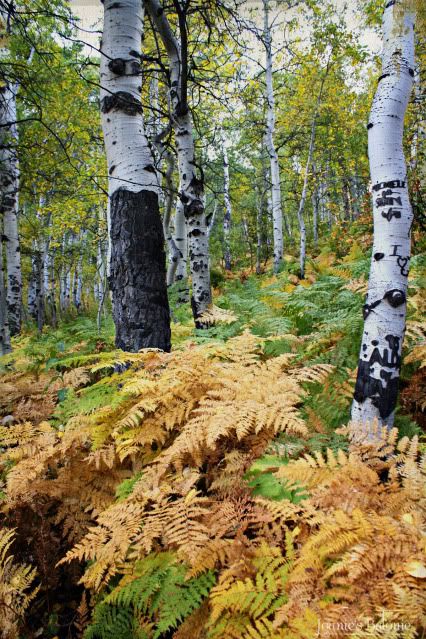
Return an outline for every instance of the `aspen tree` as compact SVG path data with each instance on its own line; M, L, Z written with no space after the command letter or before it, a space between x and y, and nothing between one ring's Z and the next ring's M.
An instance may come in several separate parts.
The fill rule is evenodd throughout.
M17 145L18 139L16 97L19 85L11 83L8 78L3 77L0 92L0 170L1 206L3 217L3 237L5 244L6 266L6 295L9 327L11 335L19 334L21 328L22 296L22 278L20 244L18 228L19 196L19 171L17 151ZM10 20L9 12L13 7L4 8L0 9L0 29L1 33L0 58L6 58L9 54L9 29L8 25Z
M135 351L145 347L155 347L168 351L170 347L170 316L167 295L163 229L159 211L159 186L152 153L145 132L141 101L141 48L143 32L143 6L140 0L104 0L104 25L101 48L100 94L102 123L109 173L109 227L111 251L109 263L109 279L112 296L113 316L116 328L116 345L124 350Z
M280 266L283 255L283 219L281 199L280 171L278 157L274 141L275 125L275 102L273 86L272 67L273 62L272 53L272 40L269 21L269 0L262 0L264 12L264 28L263 37L266 54L266 130L265 139L266 147L270 160L271 194L271 201L273 225L274 271L277 272Z
M230 195L230 188L229 165L228 155L225 137L223 129L221 131L221 137L223 161L224 187L224 203L225 209L223 221L224 249L224 260L225 270L231 271L231 254L230 237L232 214L232 209Z
M199 178L196 171L195 147L192 116L188 103L187 88L188 76L187 61L187 30L185 10L176 2L174 6L178 15L180 42L175 36L162 6L158 0L145 0L147 8L165 46L169 60L170 76L170 100L172 123L174 128L180 181L179 190L179 198L183 206L181 210L177 209L175 225L176 243L183 256L185 255L183 223L186 223L188 242L190 270L192 281L192 290L191 303L195 324L199 328L203 328L203 323L198 319L211 303L208 224L206 217L204 201L204 186L202 174Z
M368 143L374 218L374 237L367 298L364 307L364 326L351 420L355 422L370 422L374 420L388 427L392 427L397 398L406 315L407 287L411 250L410 233L413 217L408 191L407 170L402 144L405 112L408 104L414 76L414 13L393 0L386 3L383 19L383 38L382 71L372 105L368 127Z

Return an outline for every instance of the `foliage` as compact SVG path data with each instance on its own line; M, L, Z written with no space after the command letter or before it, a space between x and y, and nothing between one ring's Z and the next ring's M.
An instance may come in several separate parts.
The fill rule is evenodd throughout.
M397 437L396 430L371 445L349 429L335 430L348 419L356 354L351 344L353 323L363 299L353 282L362 272L364 259L355 248L349 258L340 262L324 253L311 263L303 284L285 270L277 276L227 282L216 302L237 318L230 324L218 324L203 335L177 333L175 350L170 354L149 350L136 353L96 350L88 323L87 342L76 325L64 325L51 339L63 341L64 350L39 367L41 376L50 375L67 389L49 421L20 423L1 429L5 519L40 517L51 532L59 530L59 565L50 570L80 584L86 594L75 614L75 627L88 638L190 636L196 638L274 637L309 638L332 627L336 637L345 636L337 622L357 623L355 636L364 636L385 617L387 633L397 622L406 624L409 637L424 625L424 541L419 532L424 516L424 464L417 438ZM406 376L421 356L416 347L424 338L422 290L423 260L414 259ZM286 334L259 330L256 313L268 320L285 311ZM27 340L7 366L20 368L20 376L35 374L24 352ZM336 333L331 330L333 317L342 309L345 313ZM400 419L407 429L409 416ZM8 372L5 383L17 373ZM332 300L324 293L330 287Z
M5 639L16 639L20 636L19 629L23 621L26 611L37 594L38 588L33 586L36 575L36 571L32 566L15 563L14 557L10 552L14 539L14 531L3 528L0 532L0 613L1 621L0 636Z

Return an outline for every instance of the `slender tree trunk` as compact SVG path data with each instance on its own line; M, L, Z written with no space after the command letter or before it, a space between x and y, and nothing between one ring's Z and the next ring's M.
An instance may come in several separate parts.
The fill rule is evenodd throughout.
M196 328L206 327L199 318L211 303L210 275L208 230L204 202L204 189L203 176L197 177L196 171L195 150L192 116L187 101L187 45L186 16L181 8L177 8L180 34L180 43L175 37L163 8L158 0L146 0L146 5L162 39L168 55L170 70L170 99L177 152L180 181L179 196L183 206L183 213L186 221L188 242L190 269L192 284L191 305ZM180 235L181 230L176 219L176 236Z
M275 121L275 104L273 87L272 68L272 42L269 21L269 0L262 0L264 11L264 43L266 50L266 106L267 110L266 119L266 134L265 136L266 146L270 160L272 207L274 248L274 271L277 272L280 266L283 255L283 218L281 200L280 174L278 156L274 143Z
M318 245L318 236L319 214L319 202L318 181L315 163L312 161L313 185L312 201L313 219L313 235L315 249Z
M38 280L37 263L38 262L36 253L37 251L35 243L33 242L31 258L31 268L29 280L28 285L27 304L27 308L28 314L31 318L36 319L37 315L37 284Z
M10 332L14 335L20 333L22 306L22 279L20 245L18 227L18 217L19 203L18 199L19 187L19 171L17 153L18 132L16 122L16 94L17 88L10 85L6 82L0 89L0 171L1 205L3 217L3 238L5 242L5 246L7 277L7 302Z
M148 346L170 351L170 316L167 295L163 230L159 210L159 188L151 150L145 135L140 95L141 87L141 46L143 31L143 6L140 0L104 0L104 26L101 49L101 68L100 72L102 124L109 172L109 188L111 255L109 280L112 293L113 316L116 328L116 346L132 352Z
M407 286L411 248L410 231L413 218L407 186L407 170L402 146L404 118L413 82L414 68L414 14L401 10L399 3L388 2L384 11L383 26L384 43L382 57L382 72L372 106L368 128L368 141L373 200L374 228L374 238L367 299L364 308L364 326L352 413L353 422L371 422L377 418L380 425L392 426L397 399L402 347L405 329Z
M230 237L232 214L232 210L230 194L229 162L224 132L222 130L221 135L223 159L224 187L224 199L225 211L223 221L224 247L224 260L225 270L231 271L231 261L232 263L231 254Z
M4 282L3 259L3 244L0 240L0 356L4 355L11 352L10 334L9 330L7 306L5 283ZM0 233L3 231L0 225ZM0 224L2 221L0 217Z
M303 280L305 272L306 250L306 226L303 215L307 192L309 170L311 163L314 149L316 122L316 112L312 122L310 141L307 162L306 162L303 185L302 192L297 215L299 224L300 240L300 276Z
M169 265L167 271L167 286L169 287L174 283L178 264L182 257L174 239L171 224L172 211L174 199L173 176L175 165L175 155L170 151L164 151L167 167L165 177L165 193L164 202L163 225L163 230L166 243L168 250L168 257Z
M256 204L256 244L256 274L259 275L261 274L261 265L262 243L262 222L263 202L262 191L259 187L255 190L257 191Z
M77 264L75 272L73 290L73 302L76 309L78 313L80 312L82 301L83 280L82 277L82 265L83 259L80 254Z

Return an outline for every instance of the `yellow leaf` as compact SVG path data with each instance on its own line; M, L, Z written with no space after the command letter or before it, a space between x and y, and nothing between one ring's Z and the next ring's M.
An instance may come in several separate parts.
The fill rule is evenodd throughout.
M419 561L413 561L406 565L405 572L408 574L419 579L426 579L426 566Z

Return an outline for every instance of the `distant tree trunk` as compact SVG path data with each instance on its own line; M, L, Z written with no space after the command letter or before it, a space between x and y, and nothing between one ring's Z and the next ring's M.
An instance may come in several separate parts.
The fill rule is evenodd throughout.
M264 43L266 51L266 105L267 109L266 122L266 134L265 136L266 146L270 160L273 228L274 248L274 271L277 272L280 266L283 255L283 218L281 200L280 174L278 156L274 143L275 121L275 104L273 87L272 68L272 42L269 21L269 0L262 0L264 11Z
M77 312L80 312L82 301L83 280L82 275L82 268L83 258L81 254L78 259L74 277L73 294L73 302Z
M37 265L38 261L36 253L37 251L35 244L33 243L31 258L31 268L29 280L28 284L27 303L27 308L28 314L31 318L36 319L37 315L37 286L38 278Z
M228 156L224 132L222 130L221 135L223 159L224 187L224 199L225 211L223 221L224 247L224 260L225 270L231 271L231 263L232 261L231 256L230 235L232 215L232 209L230 195L230 188L229 165Z
M16 95L17 87L11 86L6 80L0 88L0 170L1 208L3 216L3 237L5 244L7 283L7 302L10 332L13 336L20 332L21 324L22 300L22 281L20 245L18 227L18 218L19 204L18 200L19 188L19 173L17 151L18 134L16 122Z
M109 280L112 293L113 316L116 328L116 346L132 352L147 347L154 347L170 351L170 316L167 294L163 229L159 209L159 187L152 153L145 134L140 95L141 89L141 46L143 31L143 6L140 0L127 0L120 2L104 0L104 26L101 49L101 68L100 72L102 124L109 171L109 189L111 254Z
M318 245L318 236L319 214L319 201L318 180L316 171L316 167L314 162L312 162L313 184L312 202L313 216L313 236L315 249Z
M411 248L410 233L413 216L408 193L406 164L402 146L404 118L413 82L414 68L414 15L406 10L402 12L399 3L388 2L384 11L383 34L382 72L372 106L368 128L368 145L373 198L374 238L367 299L364 308L364 326L352 413L353 422L371 422L377 418L380 425L392 426L397 399L402 347L405 329L407 286Z
M187 36L186 13L179 3L174 4L178 15L180 42L175 37L163 8L158 0L146 0L146 5L162 39L168 55L170 70L170 101L172 109L172 120L175 133L180 181L179 196L183 205L183 213L186 221L189 250L190 271L192 280L192 290L191 305L196 328L206 328L199 318L211 303L209 252L208 232L204 201L204 185L202 171L199 178L196 173L195 148L192 117L187 101L187 83L188 79L187 66ZM176 219L176 236L181 237L182 228L178 228L178 219Z
M259 186L256 190L257 191L256 204L256 274L260 276L261 270L262 244L262 221L263 203L262 190Z
M307 192L309 169L311 164L313 153L315 140L316 118L316 112L312 122L310 141L307 160L305 170L302 192L297 215L299 224L300 240L300 276L303 280L305 273L306 249L306 226L303 215Z
M0 356L4 355L11 352L10 334L9 330L7 306L5 285L4 284L3 257L3 245L0 240ZM0 233L2 233L2 229L0 225ZM0 222L2 222L1 217Z
M60 274L59 305L61 314L63 314L69 309L71 294L71 279L70 266L69 245L71 242L67 234L65 234L62 241L62 264L60 270Z

